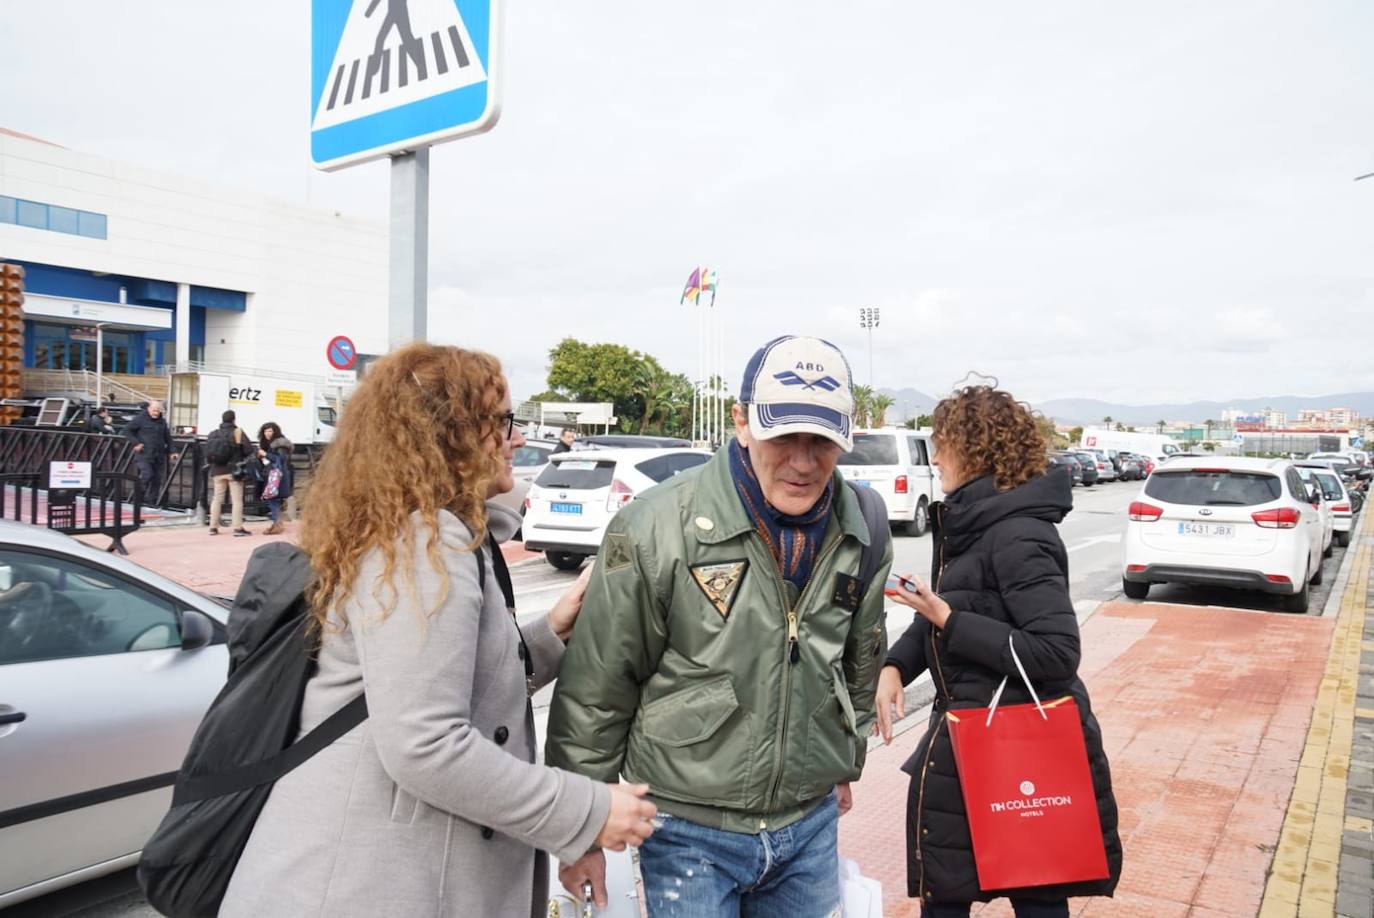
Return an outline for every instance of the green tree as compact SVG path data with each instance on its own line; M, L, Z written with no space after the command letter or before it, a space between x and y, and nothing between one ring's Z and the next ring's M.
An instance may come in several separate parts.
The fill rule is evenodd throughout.
M1106 427L1110 430L1114 419L1112 416L1108 415L1103 417L1103 422Z
M855 405L854 427L859 428L866 428L871 426L869 422L874 394L872 387L861 385L857 385L852 388Z
M933 427L933 415L929 414L922 414L917 417L915 422L917 428L929 428Z
M547 383L551 390L567 392L572 400L586 402L608 402L613 403L621 431L633 430L645 413L645 380L653 368L662 369L654 360L622 345L606 343L588 344L573 338L565 338L549 352L550 362ZM646 370L649 360L653 365Z
M1211 440L1211 430L1213 426L1216 426L1216 421L1212 419L1208 419L1204 421L1205 433L1205 439Z
M885 416L888 409L896 402L892 397L885 394L877 394L872 397L870 404L873 427L882 427L885 423Z
M1163 435L1163 430L1166 425L1166 421L1162 419L1156 422L1157 426L1157 433Z
M1215 451L1217 447L1214 443L1209 441L1202 444L1202 449L1210 453Z
M1083 426L1075 426L1070 430L1069 435L1072 444L1076 444L1081 443L1084 430Z

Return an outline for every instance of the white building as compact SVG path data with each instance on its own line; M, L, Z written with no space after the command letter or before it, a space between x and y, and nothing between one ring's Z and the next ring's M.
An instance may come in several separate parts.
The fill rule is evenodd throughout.
M385 222L347 217L221 185L115 162L0 129L0 261L22 264L26 268L25 366L61 370L96 369L94 325L101 325L104 371L151 375L167 364L193 362L326 377L326 346L333 335L349 335L359 353L382 353L386 347L388 236Z
M1287 415L1285 411L1279 409L1265 408L1260 413L1263 424L1266 428L1283 428L1287 426Z

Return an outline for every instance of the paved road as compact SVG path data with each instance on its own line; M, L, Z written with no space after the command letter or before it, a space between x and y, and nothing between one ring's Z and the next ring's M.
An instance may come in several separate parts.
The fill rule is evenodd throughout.
M1075 490L1075 509L1059 527L1070 557L1070 590L1081 621L1091 615L1101 601L1120 597L1120 554L1126 507L1139 491L1138 483L1117 483ZM153 918L157 914L140 899L131 870L1 911L0 918L56 918L70 915L85 918ZM540 559L519 564L512 574L521 616L548 611L576 575L554 570ZM1203 606L1215 605L1275 611L1279 606L1273 596L1179 587L1154 587L1150 600ZM894 542L894 570L929 578L931 563L931 537L912 538L897 536ZM926 721L922 709L930 700L929 680L920 680L908 690L906 729L917 727ZM1313 588L1310 614L1320 614L1345 553L1338 548L1334 557L1327 562L1324 586ZM910 622L910 611L895 605L890 608L887 622L890 640L894 640ZM552 689L547 688L534 698L541 741Z

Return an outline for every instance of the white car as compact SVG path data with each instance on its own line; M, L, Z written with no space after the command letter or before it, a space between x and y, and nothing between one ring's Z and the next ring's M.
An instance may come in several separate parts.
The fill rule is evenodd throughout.
M576 570L588 556L595 555L611 517L637 495L668 478L706 463L712 455L709 451L689 448L605 448L573 451L552 456L527 493L523 529L525 549L543 551L548 562L560 570Z
M1291 612L1307 612L1310 584L1320 584L1327 533L1320 508L1311 502L1312 493L1292 463L1286 460L1209 457L1173 458L1147 479L1138 498L1129 506L1123 556L1123 590L1130 599L1145 599L1152 583L1180 583L1248 589L1285 595L1285 607Z
M514 450L512 461L513 489L494 498L495 502L518 512L522 511L529 487L547 462L559 441L549 439L527 439L524 445Z
M1099 483L1117 481L1120 475L1107 450L1099 448L1091 448L1086 450L1098 458L1097 467L1099 475Z
M901 524L907 535L920 536L928 530L930 505L943 496L937 469L931 464L932 447L929 433L893 428L854 430L854 450L839 457L838 468L844 478L858 486L872 488L881 495L887 507L889 520Z
M0 521L0 822L0 908L129 866L169 808L172 782L205 711L225 682L229 663L224 628L229 610L215 601L113 555L45 528Z
M1302 461L1294 464L1306 482L1315 482L1320 487L1326 505L1331 513L1334 536L1334 544L1344 547L1349 545L1354 523L1353 505L1341 477L1327 463Z

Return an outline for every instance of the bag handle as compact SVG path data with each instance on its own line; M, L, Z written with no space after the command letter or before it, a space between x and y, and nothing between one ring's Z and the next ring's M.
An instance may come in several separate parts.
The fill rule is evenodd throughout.
M1013 636L1009 634L1008 639L1009 647L1013 661L1042 718L1048 720L1043 706L1031 683L1015 649L1014 645ZM986 721L984 726L989 726L995 713L1009 677L1004 676L992 699Z

